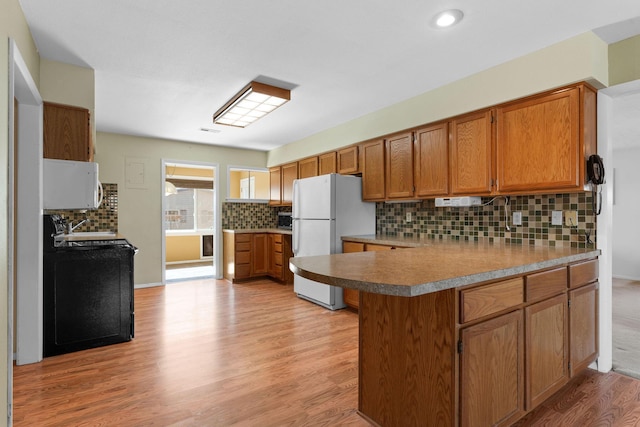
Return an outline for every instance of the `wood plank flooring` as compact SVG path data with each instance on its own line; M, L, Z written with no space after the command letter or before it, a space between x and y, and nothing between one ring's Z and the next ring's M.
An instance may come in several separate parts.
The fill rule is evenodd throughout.
M369 426L367 422L357 415L357 314L346 310L332 312L295 297L291 287L268 281L232 285L225 281L201 280L136 290L136 338L130 342L48 358L41 363L14 367L14 426L334 426L338 425ZM589 372L573 381L517 425L522 426L640 426L640 381L614 373L604 374Z

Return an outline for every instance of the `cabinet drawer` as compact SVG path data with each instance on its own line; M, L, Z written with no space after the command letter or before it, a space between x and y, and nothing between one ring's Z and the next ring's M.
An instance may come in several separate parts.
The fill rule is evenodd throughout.
M235 241L236 243L243 242L250 242L251 240L251 234L247 234L239 234L235 235Z
M527 303L559 294L566 290L568 279L566 267L559 268L526 276L525 283L525 295Z
M274 245L274 252L278 253L282 253L282 243L275 242Z
M251 257L251 253L249 252L237 252L235 258L235 263L236 265L241 264L250 264Z
M574 264L569 266L569 282L570 288L575 288L592 282L598 279L598 260L596 259Z
M283 240L283 236L280 234L273 234L273 240L275 243L279 243L281 244Z
M250 252L251 248L251 242L242 242L236 244L236 249L235 247L236 252Z
M279 265L281 266L283 261L283 257L282 253L274 253L273 255L274 263L275 265Z
M461 291L461 322L464 323L522 304L524 296L523 285L523 278L516 278L467 290Z

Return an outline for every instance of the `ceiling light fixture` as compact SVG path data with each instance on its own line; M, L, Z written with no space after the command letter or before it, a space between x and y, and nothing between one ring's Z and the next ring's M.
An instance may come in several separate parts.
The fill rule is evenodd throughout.
M438 28L445 28L450 27L457 23L461 21L464 15L462 11L457 9L453 9L451 10L443 11L434 16L433 21L434 26Z
M217 124L244 128L255 121L274 110L285 103L290 100L290 90L284 89L253 81L239 92L213 115L213 123Z

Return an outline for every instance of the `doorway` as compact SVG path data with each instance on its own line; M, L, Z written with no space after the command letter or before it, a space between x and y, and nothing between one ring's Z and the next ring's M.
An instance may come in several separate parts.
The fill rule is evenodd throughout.
M621 336L619 327L614 319L622 313L623 307L616 304L614 284L620 277L621 253L634 256L637 252L634 247L631 251L620 251L622 241L620 235L633 239L634 233L638 228L634 225L635 218L630 222L622 222L615 211L630 199L623 203L623 195L620 191L624 185L634 185L637 181L634 169L631 179L623 177L618 169L622 166L627 155L620 152L626 141L631 141L640 149L637 142L640 131L636 126L637 118L629 120L629 116L634 117L627 101L636 100L630 104L640 109L640 79L600 90L598 94L598 154L604 159L606 172L605 185L601 186L602 192L602 211L598 218L597 235L598 248L601 249L599 278L600 310L599 316L600 354L597 367L599 371L606 372L612 369L620 370L620 359L613 349L614 345L621 345L626 347L629 340L625 338L614 344ZM630 358L637 364L640 359L640 353ZM640 331L640 323L632 327L636 332Z
M640 90L632 90L621 94L613 99L612 132L612 160L608 175L614 191L612 211L612 338L613 345L612 362L613 370L640 379L640 316L637 312L637 308L640 303L640 254L636 248L640 237L640 228L634 224L640 213L640 201L637 196L637 166L640 161L640 129L637 125L637 119L640 112Z
M163 203L163 283L168 284L188 280L212 278L217 277L216 254L217 217L216 213L217 195L217 165L199 162L163 160L163 180L164 184Z

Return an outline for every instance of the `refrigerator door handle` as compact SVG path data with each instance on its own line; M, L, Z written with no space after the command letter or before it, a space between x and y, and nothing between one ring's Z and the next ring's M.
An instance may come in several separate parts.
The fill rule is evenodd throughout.
M294 257L297 256L299 248L299 228L296 223L298 221L294 219L293 221L292 228L292 235L293 233L292 240L292 250ZM295 187L295 181L294 183L294 189Z
M300 201L299 196L300 198L299 184L297 180L294 180L293 183L292 205L292 215L294 219L299 218L299 209Z

